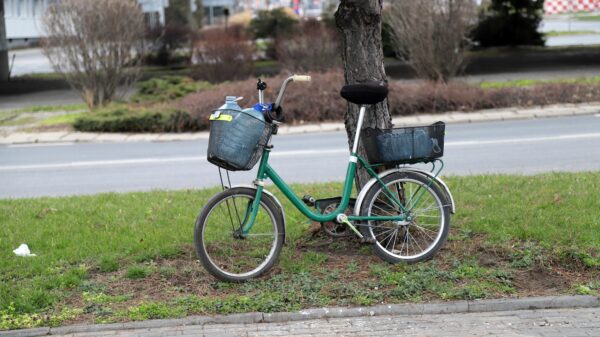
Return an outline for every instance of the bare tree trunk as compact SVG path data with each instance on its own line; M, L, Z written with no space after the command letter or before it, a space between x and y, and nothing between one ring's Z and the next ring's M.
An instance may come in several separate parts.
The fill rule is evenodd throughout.
M388 83L384 68L381 38L382 10L382 0L341 0L338 9L335 14L336 24L342 35L342 59L344 64L346 84L363 83L369 81L375 81L383 83ZM383 102L369 107L366 113L363 128L390 128L392 125L389 113L387 99ZM345 125L349 141L349 145L351 148L356 130L359 107L354 104L348 104L348 110L345 116ZM359 189L367 183L370 177L364 168L358 168L356 179L356 184ZM366 154L361 143L358 153L361 157L366 158Z
M4 14L4 1L0 1L0 82L4 81L8 81L9 64L8 51L8 44L6 34Z

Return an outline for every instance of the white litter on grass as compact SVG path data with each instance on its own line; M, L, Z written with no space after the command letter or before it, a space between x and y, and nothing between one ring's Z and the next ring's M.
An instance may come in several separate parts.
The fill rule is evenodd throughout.
M18 256L25 257L36 256L36 254L32 254L27 244L22 244L16 249L12 251Z

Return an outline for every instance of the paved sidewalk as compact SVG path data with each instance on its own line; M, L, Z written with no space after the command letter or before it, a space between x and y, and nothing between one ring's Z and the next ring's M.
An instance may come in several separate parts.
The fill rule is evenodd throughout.
M380 305L368 307L308 309L296 312L263 313L259 312L216 316L192 316L180 319L169 319L99 325L78 325L53 328L41 328L0 332L0 336L10 337L69 336L113 336L132 337L171 336L323 336L333 333L342 336L476 336L491 335L516 336L600 336L600 298L592 296L550 296L543 297L495 299L484 300Z
M370 316L347 318L325 319L277 323L225 324L219 324L199 326L178 326L162 328L80 333L55 336L115 336L128 337L181 336L249 337L254 336L276 336L313 337L333 335L338 336L454 336L538 336L542 337L561 336L600 336L600 308L582 308L580 309L561 309L510 311L477 313L436 314L432 315L407 315Z
M457 123L469 123L495 121L542 118L596 114L600 113L600 103L587 103L585 104L578 104L556 105L536 108L522 109L513 108L486 110L466 113L462 112L455 112L443 114L424 114L413 116L392 118L394 125L400 127L404 126L425 125L431 124L437 121L443 121L448 124ZM125 142L148 141L156 142L169 141L181 141L203 139L208 139L208 132L189 133L145 134L99 133L65 132L53 132L31 133L18 132L5 135L0 134L0 144L54 143L69 142ZM284 124L280 128L279 134L292 134L316 132L328 132L344 130L344 123L326 123L288 126Z

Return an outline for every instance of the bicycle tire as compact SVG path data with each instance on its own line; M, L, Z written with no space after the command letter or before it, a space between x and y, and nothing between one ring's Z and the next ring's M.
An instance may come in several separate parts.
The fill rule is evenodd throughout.
M414 263L431 259L444 244L448 236L450 225L450 206L445 194L435 183L431 183L429 179L421 175L410 172L395 172L386 176L382 180L386 186L396 184L395 192L398 197L405 196L397 199L406 207L413 206L411 201L415 198L420 188L424 188L423 197L419 199L419 204L426 195L428 195L428 206L421 213L413 212L414 221L394 222L369 221L366 225L360 225L361 233L373 242L372 246L375 253L384 260L391 263L397 263L401 262ZM364 216L401 214L402 212L397 206L393 207L386 203L387 198L381 198L383 190L381 184L375 184L368 191L362 204L360 214ZM417 221L425 221L427 217L435 217L435 214L425 214L425 212L433 212L437 210L440 218L438 222L439 228L435 233L435 238L433 238L433 230L426 227L432 227L436 223L427 224ZM433 241L423 250L415 236L427 237ZM408 183L416 185L418 190L409 192L411 197L407 200L406 193ZM411 244L410 238L414 239L412 246L415 253L411 254L410 250ZM397 242L399 234L403 236L401 241ZM418 232L409 233L412 227ZM401 247L397 250L397 244L403 243ZM421 251L416 253L418 247ZM406 254L403 253L406 247Z
M263 275L274 265L278 258L284 242L284 220L282 212L275 201L265 194L262 195L260 203L261 208L256 221L249 235L241 238L238 231L241 221L239 216L233 216L232 213L240 215L244 211L241 206L255 199L256 190L248 187L235 187L223 191L212 197L204 207L197 218L194 229L195 250L201 263L208 272L219 280L233 282L242 282ZM241 260L246 252L251 259L260 262L257 267L249 270L237 271L247 263ZM270 246L263 261L262 256L265 250L255 252L256 247L250 245L263 242ZM272 242L268 242L270 234L253 234L258 230L268 230L269 226L273 229ZM226 203L220 219L215 210ZM237 204L236 196L242 199L241 204ZM235 263L239 265L225 266L225 263ZM271 224L266 224L266 218L270 219ZM231 226L226 222L231 219ZM230 243L225 240L232 239ZM229 253L233 256L225 256ZM262 236L266 238L261 241ZM207 227L215 225L209 229ZM223 252L223 256L218 254Z

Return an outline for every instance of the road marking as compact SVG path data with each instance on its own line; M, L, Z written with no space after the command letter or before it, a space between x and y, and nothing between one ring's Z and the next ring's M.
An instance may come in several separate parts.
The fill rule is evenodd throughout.
M19 165L0 166L0 171L30 170L49 169L60 169L81 168L92 167L113 166L126 165L149 164L166 163L189 162L200 162L207 161L206 156L191 156L187 157L153 158L124 159L116 160L86 161L72 162L65 163L45 164ZM279 157L304 156L311 155L341 153L347 153L349 149L325 149L323 150L310 150L288 151L275 152L270 156Z
M6 147L11 148L19 148L38 147L42 147L63 146L71 146L75 144L76 143L70 142L59 142L55 143L39 143L19 144L11 144Z
M43 169L64 169L129 165L170 163L185 162L202 162L206 161L206 156L185 156L183 157L156 158L121 159L115 160L81 161L75 162L48 164L14 165L0 166L0 171L40 170ZM470 141L445 142L445 146L471 146L484 145L525 143L551 141L564 140L570 140L591 139L600 138L600 133L561 135L554 136L522 138ZM270 155L273 157L315 156L329 154L349 154L349 148L336 148L334 149L296 150L292 151L275 151Z
M562 135L541 137L521 138L506 139L488 140L461 141L453 142L449 142L445 143L445 146L459 146L482 145L487 145L508 144L521 143L540 142L549 141L566 140L570 140L589 139L600 138L600 133L591 133L587 134L582 134Z

